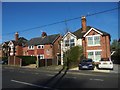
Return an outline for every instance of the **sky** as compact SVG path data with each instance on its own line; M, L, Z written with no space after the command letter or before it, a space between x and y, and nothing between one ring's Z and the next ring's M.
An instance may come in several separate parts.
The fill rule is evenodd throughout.
M112 9L118 7L118 3L116 2L70 2L55 2L15 2L3 2L2 5L2 42L10 40L14 40L14 32L16 32L20 33L19 34L20 37L24 37L29 40L32 38L39 37L40 37L42 32L44 31L45 32L49 35L61 33L59 34L65 34L66 24L64 23L62 23L50 26L47 27L34 29L23 32L24 30L52 23L62 21L64 20L91 14L107 10ZM118 10L114 10L109 12L98 14L92 16L86 17L88 26L92 26L108 33L111 35L111 40L116 39L118 39ZM69 28L69 31L73 32L81 28L81 18L67 22L67 28ZM19 31L21 31L21 32L17 32Z

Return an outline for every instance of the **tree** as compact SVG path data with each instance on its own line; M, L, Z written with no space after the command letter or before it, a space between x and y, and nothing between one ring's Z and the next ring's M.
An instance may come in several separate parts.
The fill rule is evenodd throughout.
M119 40L113 40L112 44L111 45L111 51L113 52L114 50L114 54L111 55L111 59L114 60L114 63L120 64L120 59L119 61L120 55L120 44Z
M75 46L73 47L72 47L64 53L64 61L65 67L66 65L69 69L70 68L78 66L78 64L80 60L81 57L83 57L83 51L81 46Z
M118 51L116 50L120 49L120 42L119 44L118 40L115 39L115 41L114 39L111 45L111 51Z

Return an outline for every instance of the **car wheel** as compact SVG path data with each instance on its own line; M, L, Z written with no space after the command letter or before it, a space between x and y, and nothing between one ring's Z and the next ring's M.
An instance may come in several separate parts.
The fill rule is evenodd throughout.
M83 69L79 67L79 70L81 70Z
M110 69L113 70L113 68Z

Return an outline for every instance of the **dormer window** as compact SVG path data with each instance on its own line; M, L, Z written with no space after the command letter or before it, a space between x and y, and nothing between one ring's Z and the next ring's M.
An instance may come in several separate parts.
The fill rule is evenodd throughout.
M44 47L44 45L39 45L38 44L37 49L43 49Z
M34 46L28 46L28 49L34 49Z

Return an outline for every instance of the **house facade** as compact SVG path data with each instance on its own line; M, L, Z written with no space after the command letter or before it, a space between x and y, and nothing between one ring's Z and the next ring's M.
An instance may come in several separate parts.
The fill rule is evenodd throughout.
M23 37L19 37L18 31L16 34L15 32L15 40L12 40L2 43L2 57L15 56L22 56L23 54L23 47L24 47L26 42L28 42L26 41L28 40Z
M60 55L61 51L60 48L61 50L60 46L60 42L59 42L61 39L62 38L60 34L56 34L47 36L47 35L44 31L41 36L42 37L33 38L27 42L25 47L23 49L23 55L26 56L36 56L38 60L42 60L42 59L46 60L50 59L48 60L52 60L52 64L58 65L60 62Z
M61 63L63 66L63 53L67 51L66 50L70 49L70 47L75 46L81 46L83 47L83 51L84 57L88 58L92 58L95 62L100 62L98 61L102 58L110 58L110 40L111 38L109 33L108 35L108 33L98 29L91 26L87 26L86 23L86 17L83 16L81 19L81 26L83 27L74 32L68 32L63 36L61 44Z

